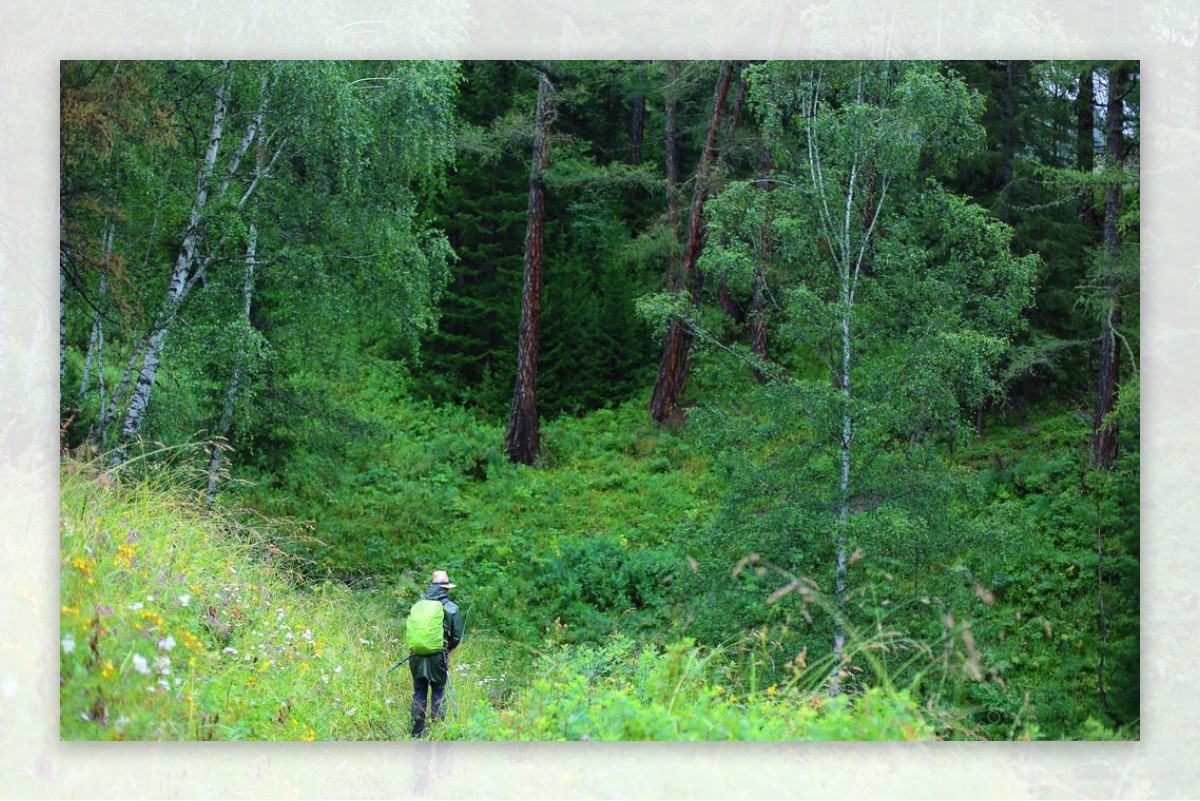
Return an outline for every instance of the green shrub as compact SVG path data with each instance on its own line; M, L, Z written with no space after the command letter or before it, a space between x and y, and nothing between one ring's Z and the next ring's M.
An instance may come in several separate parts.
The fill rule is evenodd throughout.
M594 645L564 647L545 654L534 667L538 677L517 695L509 709L488 710L471 718L460 730L468 739L567 740L899 740L932 739L932 731L906 694L873 689L854 696L845 693L835 698L783 689L773 685L757 692L747 690L725 662L722 650L703 650L687 639L661 649L616 636Z

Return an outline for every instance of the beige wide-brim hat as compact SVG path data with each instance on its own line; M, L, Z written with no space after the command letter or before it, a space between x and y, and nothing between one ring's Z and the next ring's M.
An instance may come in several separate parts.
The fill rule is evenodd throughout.
M431 579L431 584L442 586L448 589L454 589L457 585L450 583L447 572L443 570L437 570L433 572Z

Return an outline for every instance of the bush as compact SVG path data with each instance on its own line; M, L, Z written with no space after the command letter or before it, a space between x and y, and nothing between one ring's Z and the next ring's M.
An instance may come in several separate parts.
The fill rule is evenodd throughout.
M470 739L563 740L900 740L933 739L932 731L906 693L871 689L859 695L843 694L834 698L772 686L742 695L743 687L724 659L723 650L703 650L688 639L660 648L615 635L598 645L563 647L545 654L534 668L539 677L517 696L510 708L476 714L460 731Z

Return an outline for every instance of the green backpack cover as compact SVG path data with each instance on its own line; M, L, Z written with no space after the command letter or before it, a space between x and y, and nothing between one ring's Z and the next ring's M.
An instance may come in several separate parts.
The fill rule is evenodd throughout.
M443 649L443 628L445 611L441 602L435 600L421 599L413 605L406 623L406 638L409 649L414 653L420 655L430 655L440 653Z

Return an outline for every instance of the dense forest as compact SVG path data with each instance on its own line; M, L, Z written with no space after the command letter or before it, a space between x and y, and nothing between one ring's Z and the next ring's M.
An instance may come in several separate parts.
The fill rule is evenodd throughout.
M408 736L407 671L385 672L403 656L403 621L434 568L449 571L468 630L452 670L453 712L432 736L459 739L1131 739L1139 738L1139 63L1119 61L643 61L63 61L61 69L60 311L62 736L66 739L400 739Z

